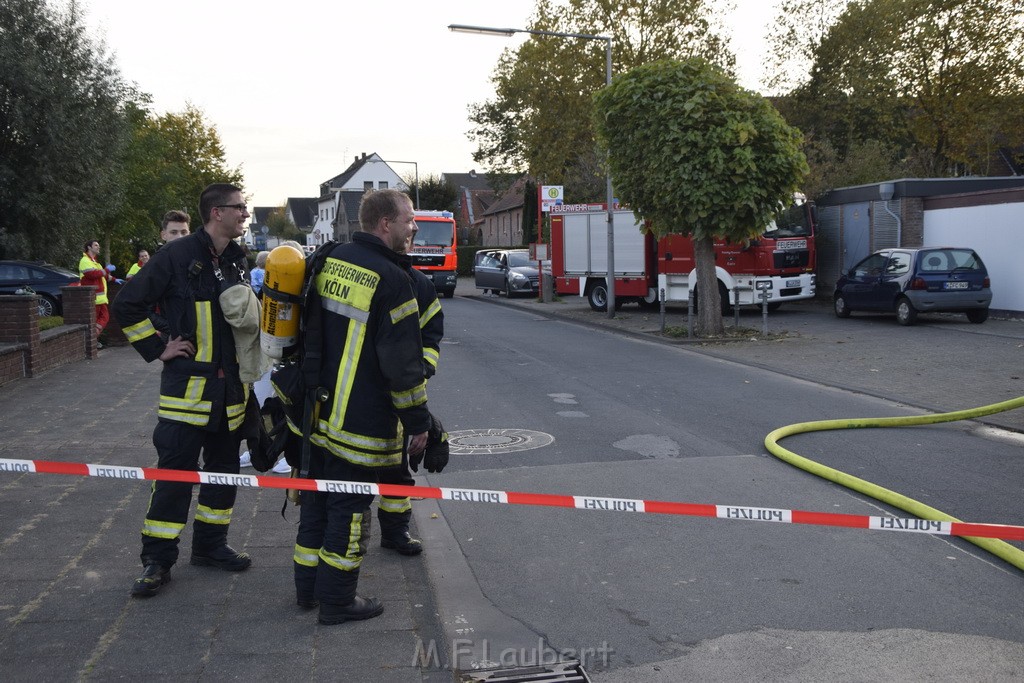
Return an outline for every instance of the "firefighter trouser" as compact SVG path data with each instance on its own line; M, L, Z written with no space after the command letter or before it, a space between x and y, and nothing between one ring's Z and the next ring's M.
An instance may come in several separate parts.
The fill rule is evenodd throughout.
M397 539L408 531L411 515L411 501L409 497L388 497L382 495L379 502L377 514L382 537ZM414 486L415 482L409 469L407 449L403 449L401 467L382 468L378 474L378 483L387 484Z
M301 492L299 527L293 558L296 591L299 600L316 600L323 604L346 605L355 598L360 566L370 534L370 506L373 500L372 494L305 491ZM371 483L377 483L377 471L356 466L316 446L312 446L310 476L316 478Z
M235 474L239 473L239 432L231 433L227 430L226 419L222 419L223 428L218 431L209 431L180 423L159 421L154 431L153 442L158 454L158 468L197 471L201 453L205 472L219 472ZM143 565L156 563L166 567L172 566L177 560L179 537L186 523L192 497L193 484L181 482L154 481L151 498L142 533L142 550L141 557ZM202 484L199 488L198 502L193 528L193 551L206 552L225 544L232 511L236 496L236 486Z

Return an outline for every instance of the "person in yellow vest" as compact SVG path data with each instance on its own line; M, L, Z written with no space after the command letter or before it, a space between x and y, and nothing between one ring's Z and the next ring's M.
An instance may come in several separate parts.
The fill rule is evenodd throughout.
M101 333L109 321L109 315L107 287L108 281L115 281L109 269L102 266L98 260L100 249L100 244L96 239L85 242L83 255L79 263L79 272L82 286L91 286L97 290L95 301L97 336Z
M133 264L126 275L126 280L130 280L148 261L150 257L148 250L144 249L140 249L138 253L138 258L137 263Z

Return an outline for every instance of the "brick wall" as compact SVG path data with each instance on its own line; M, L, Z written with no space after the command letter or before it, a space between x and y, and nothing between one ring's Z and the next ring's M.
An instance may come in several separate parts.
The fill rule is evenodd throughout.
M0 295L0 384L26 377L34 377L41 373L68 363L97 356L95 321L94 289L80 287L66 287L61 289L65 325L40 333L37 299L35 295Z

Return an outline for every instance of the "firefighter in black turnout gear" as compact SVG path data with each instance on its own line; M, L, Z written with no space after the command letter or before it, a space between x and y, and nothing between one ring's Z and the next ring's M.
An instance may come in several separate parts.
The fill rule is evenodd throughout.
M376 484L381 468L400 466L406 439L411 457L423 451L431 421L428 411L419 327L419 312L409 276L400 263L398 254L415 225L411 200L396 190L381 190L365 194L359 208L360 228L350 243L333 246L315 280L322 310L320 386L329 394L315 409L309 472L312 478ZM357 484L333 491L302 491L299 526L293 560L298 605L311 608L319 604L319 623L332 624L375 617L384 611L379 599L357 596L358 575L369 534L371 492Z
M239 188L228 184L212 184L202 192L199 209L205 226L195 233L164 245L138 274L124 285L114 304L114 312L128 340L146 361L163 361L157 425L153 437L159 468L196 471L202 454L204 472L239 473L239 447L248 389L240 380L232 329L223 316L218 297L227 287L247 282L244 252L234 240L242 234L248 214ZM141 561L145 570L132 586L133 597L154 596L170 579L170 570L178 558L179 537L187 522L193 483L156 481L143 525ZM235 485L201 484L193 526L191 564L239 572L251 566L250 557L227 546L227 533L236 496ZM149 316L155 304L170 327L166 337L159 336Z
M401 262L411 279L418 306L424 373L427 380L435 374L439 360L440 344L444 334L443 312L433 283L427 276L412 267L408 256L403 256ZM381 531L381 547L393 550L404 555L418 555L423 548L421 540L410 537L409 528L412 510L410 497L396 498L382 495L379 502L377 515ZM404 452L400 467L381 469L378 483L411 486L416 484L410 472L408 453ZM407 254L419 228L414 228L412 234L403 247L402 254Z

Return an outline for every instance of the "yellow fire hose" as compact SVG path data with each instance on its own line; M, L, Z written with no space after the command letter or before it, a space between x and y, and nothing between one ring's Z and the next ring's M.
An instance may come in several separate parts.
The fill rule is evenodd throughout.
M797 434L830 430L925 425L971 419L1006 411L1024 406L1024 396L1018 398L978 408L925 416L828 420L793 424L774 430L765 437L765 445L770 453L789 464L927 520L955 522L962 521L943 512L893 491L803 457L778 445L781 439ZM999 539L964 536L965 539L1004 560L1019 569L1024 570L1024 551Z

